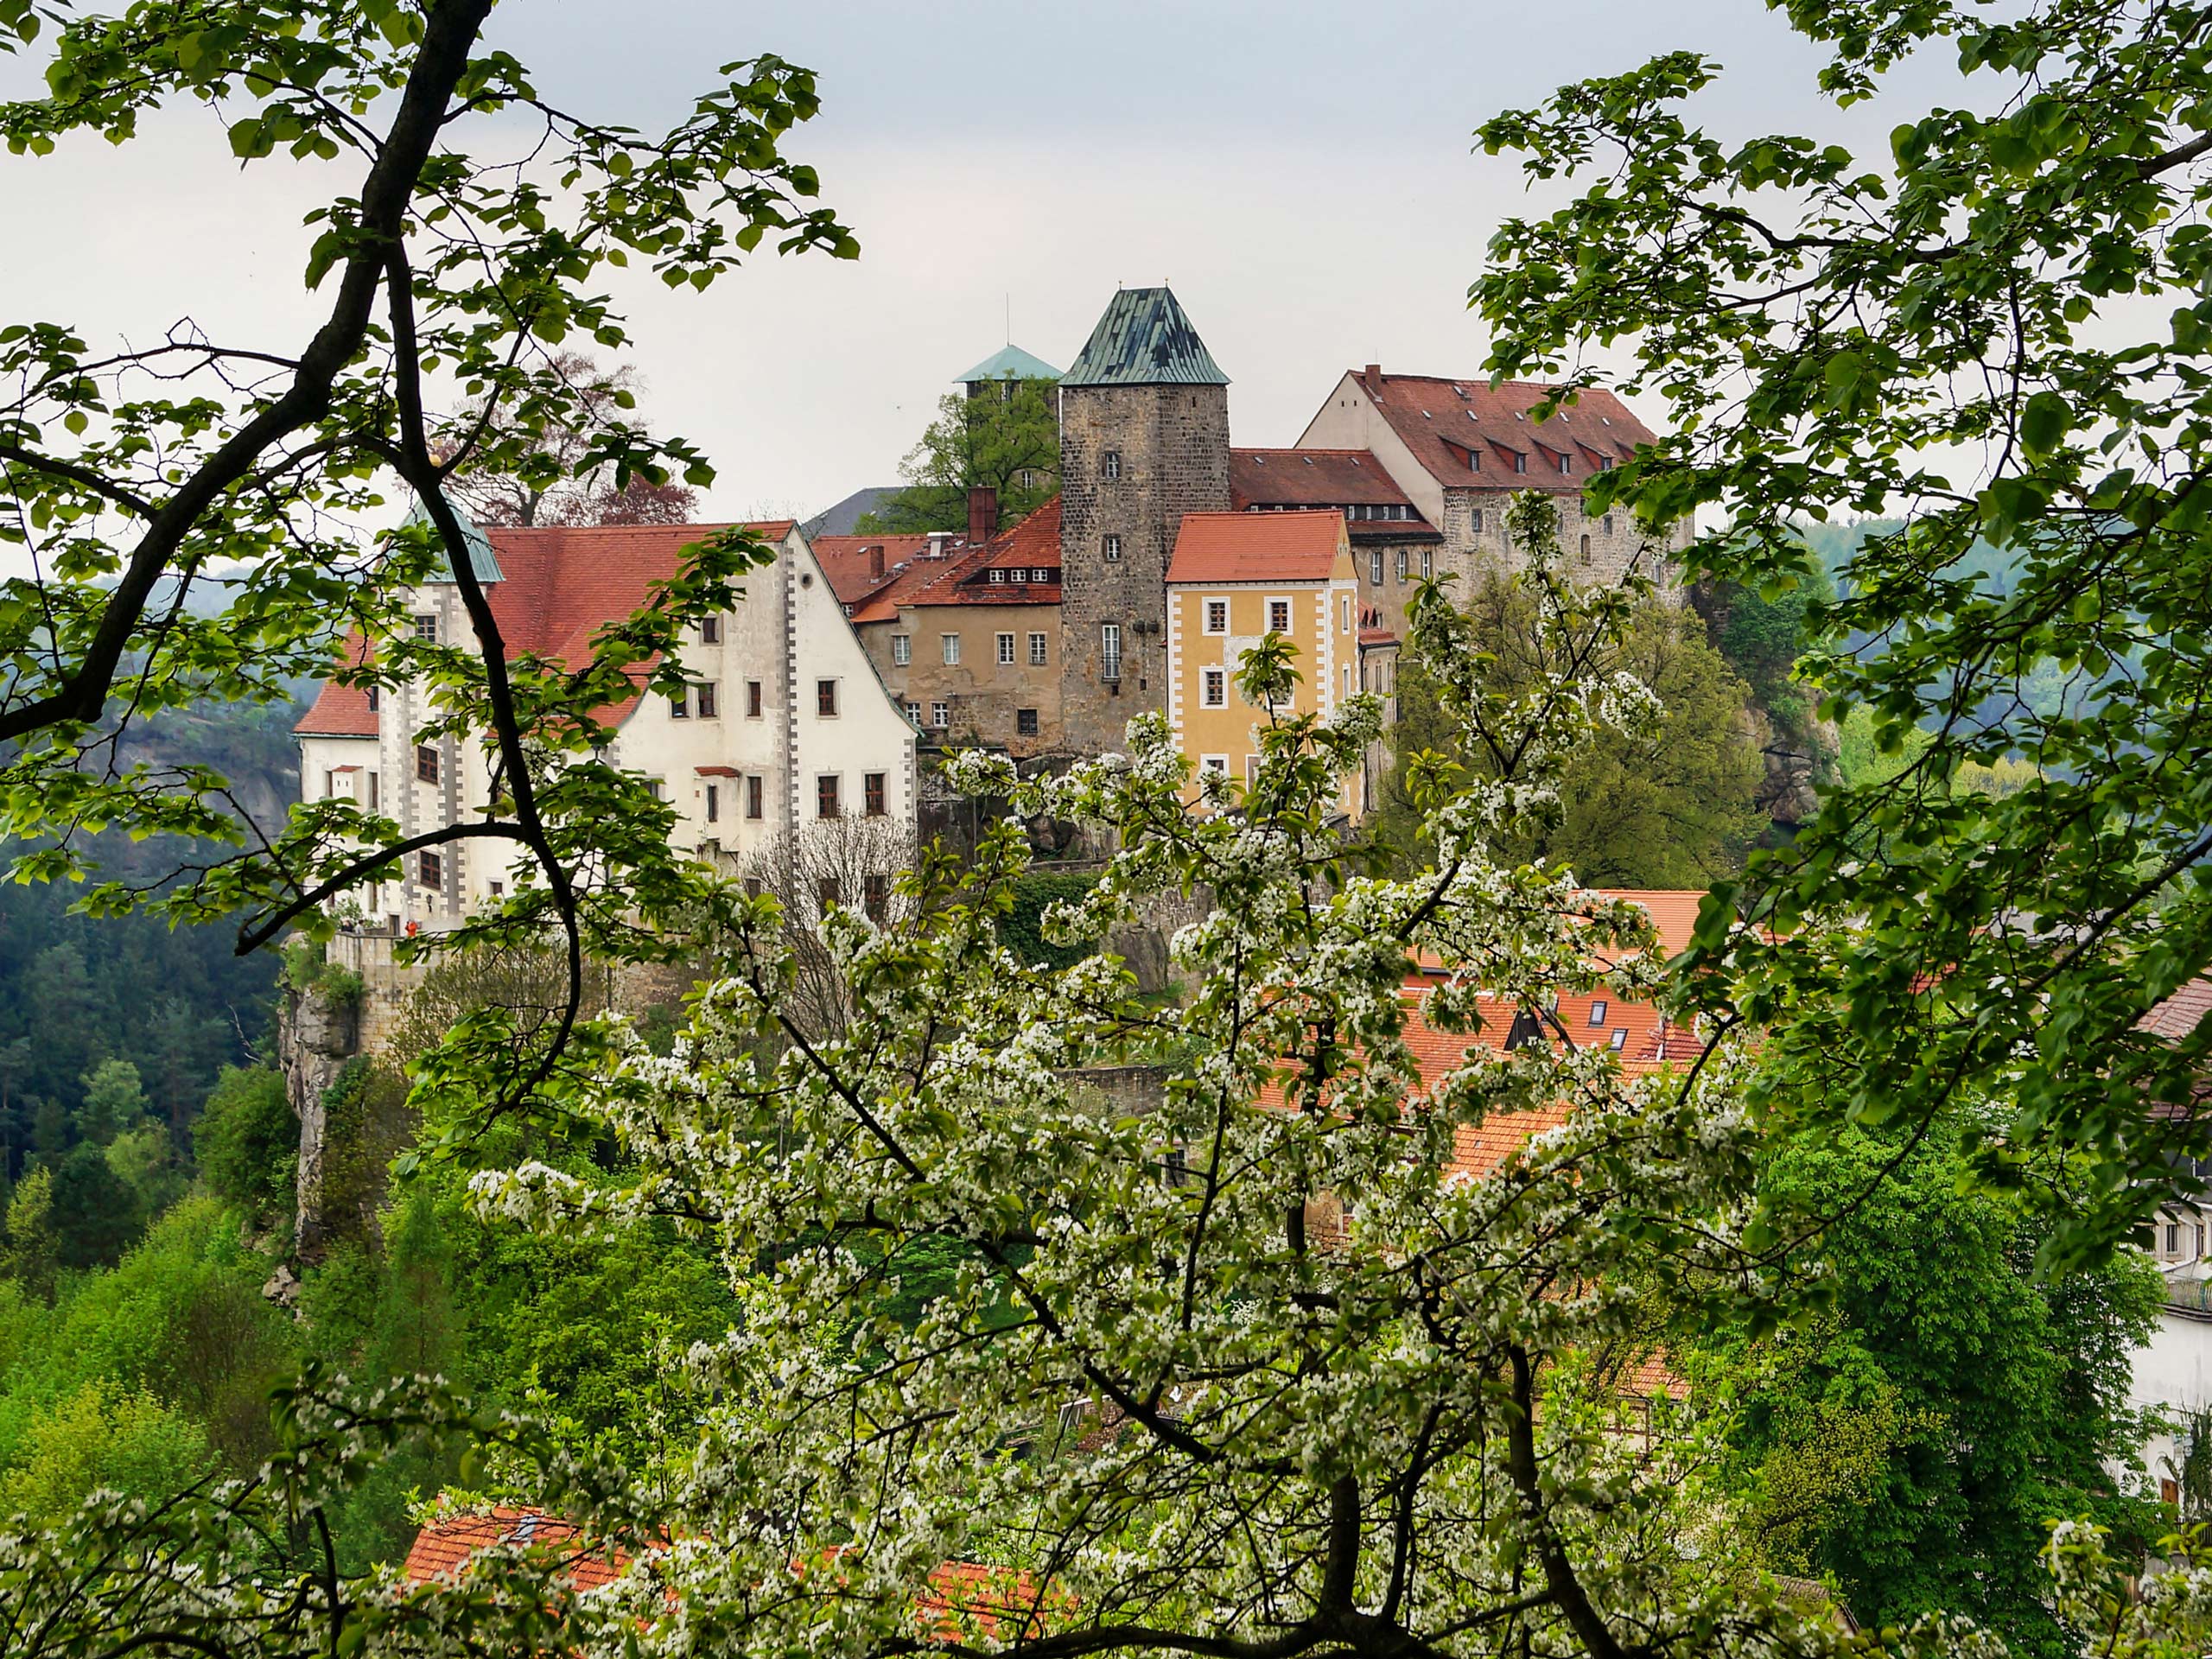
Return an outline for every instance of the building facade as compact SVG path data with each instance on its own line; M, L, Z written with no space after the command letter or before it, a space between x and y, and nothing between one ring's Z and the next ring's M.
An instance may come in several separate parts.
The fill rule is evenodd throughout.
M1522 563L1505 531L1504 510L1514 493L1533 488L1546 491L1559 503L1564 571L1577 582L1612 583L1636 569L1670 594L1678 590L1675 559L1692 533L1687 523L1656 538L1624 512L1587 514L1580 493L1592 475L1624 462L1655 437L1611 391L1593 388L1540 422L1534 414L1551 391L1542 385L1389 374L1373 364L1344 374L1301 435L1298 448L1360 450L1373 455L1427 524L1440 532L1439 566L1466 584L1490 572L1511 572Z
M605 753L613 765L643 774L676 814L671 844L731 875L753 872L852 817L886 821L873 845L912 844L917 804L913 728L874 668L798 525L783 521L749 525L775 549L774 562L742 579L742 603L700 626L683 653L686 690L681 700L639 691L601 715L613 734ZM588 659L594 632L649 604L653 584L675 575L687 547L723 525L501 528L480 532L476 567L511 657L527 652L578 665ZM298 725L304 798L340 795L396 818L404 836L479 817L490 810L493 753L483 740L417 739L431 715L425 686L411 682L375 690L327 683ZM523 854L512 842L460 841L424 854L364 899L371 919L393 930L446 928L505 893ZM417 637L466 645L474 639L455 582L428 581L410 594L410 624ZM374 646L357 638L346 647L357 662Z
M1074 753L1093 753L1122 748L1128 719L1166 705L1166 575L1170 555L1185 514L1230 510L1228 383L1170 290L1164 287L1117 291L1078 358L1060 381L1061 709L1065 745Z
M1200 773L1217 772L1247 788L1256 779L1261 757L1260 731L1272 719L1314 715L1326 718L1359 688L1358 591L1344 518L1335 511L1192 513L1182 521L1167 575L1167 715L1179 745ZM1288 700L1270 709L1249 702L1236 682L1248 654L1271 633L1290 644L1297 680ZM1343 782L1339 808L1348 819L1362 810L1358 779ZM1199 798L1195 782L1187 798Z

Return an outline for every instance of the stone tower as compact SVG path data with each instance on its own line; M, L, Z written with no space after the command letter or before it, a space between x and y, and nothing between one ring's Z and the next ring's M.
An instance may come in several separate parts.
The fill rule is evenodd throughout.
M1124 747L1126 722L1141 712L1166 707L1166 569L1184 513L1230 511L1227 381L1169 289L1118 290L1077 359L1060 381L1063 741L1073 753L1095 753Z

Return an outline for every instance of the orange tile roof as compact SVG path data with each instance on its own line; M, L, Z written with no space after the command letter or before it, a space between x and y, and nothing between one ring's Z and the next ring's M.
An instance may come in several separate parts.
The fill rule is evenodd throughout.
M1342 514L1326 510L1278 512L1189 512L1183 517L1166 575L1168 583L1319 582L1329 580L1347 539Z
M588 1590L612 1582L628 1568L629 1556L620 1550L593 1549L582 1542L577 1528L535 1509L499 1507L486 1510L454 1514L432 1522L419 1532L404 1563L403 1575L412 1583L427 1583L435 1580L454 1580L470 1558L483 1550L503 1545L533 1545L554 1548L575 1546L564 1566L564 1574L575 1590Z
M1637 447L1656 442L1651 432L1611 391L1595 388L1583 391L1575 404L1541 423L1532 423L1527 415L1552 389L1532 383L1506 382L1492 389L1483 378L1456 381L1440 378L1355 372L1374 406L1423 467L1444 485L1479 488L1579 491L1601 458L1616 464L1630 459ZM1529 456L1526 474L1513 473L1510 457L1516 453ZM1554 458L1564 453L1573 459L1573 472L1561 475ZM1470 456L1480 458L1480 467L1471 466Z
M380 730L378 715L371 708L368 687L331 681L322 682L314 702L294 725L296 735L358 736L376 737ZM371 660L370 645L365 634L356 628L344 641L339 656L344 667L357 667Z

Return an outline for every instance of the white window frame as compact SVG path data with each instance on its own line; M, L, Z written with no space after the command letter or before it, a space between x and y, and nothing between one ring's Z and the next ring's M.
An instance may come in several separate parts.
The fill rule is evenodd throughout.
M1121 562L1122 556L1122 538L1118 533L1108 533L1102 537L1102 558L1103 562L1113 563Z
M1201 774L1212 773L1226 778L1230 776L1229 760L1227 754L1209 754L1199 757L1199 770Z
M1348 634L1352 631L1352 596L1347 593L1339 593L1339 632Z
M912 664L912 635L904 633L894 633L892 637L892 658L894 666L906 666Z
M953 666L961 664L961 634L954 632L940 634L942 665Z
M1268 596L1264 602L1263 618L1268 625L1264 632L1290 636L1294 631L1295 624L1294 601L1288 596ZM1274 624L1277 606L1281 607L1284 619L1283 625L1278 628Z
M1118 450L1107 450L1102 453L1102 476L1109 481L1118 481L1122 476L1122 453Z
M1031 632L1028 635L1028 663L1033 666L1046 666L1048 663L1048 635L1042 632Z
M1231 601L1226 596L1208 595L1202 598L1202 622L1204 633L1211 636L1227 635ZM1219 626L1216 625L1215 613L1217 606L1219 609Z
M999 665L1014 665L1016 662L1016 634L1012 632L1001 632L996 633L996 661Z
M1101 625L1101 677L1103 681L1118 683L1122 677L1122 654L1121 625L1109 623Z
M1200 671L1200 706L1208 709L1222 709L1227 707L1227 669L1220 666L1206 666Z
M945 700L932 700L931 706L931 724L932 729L942 731L950 728L950 709L949 702Z

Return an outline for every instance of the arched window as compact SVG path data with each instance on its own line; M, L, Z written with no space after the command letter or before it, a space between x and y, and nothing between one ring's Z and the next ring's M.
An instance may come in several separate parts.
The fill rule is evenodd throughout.
M1580 536L1580 560L1586 564L1592 561L1592 539L1589 534L1585 533Z

